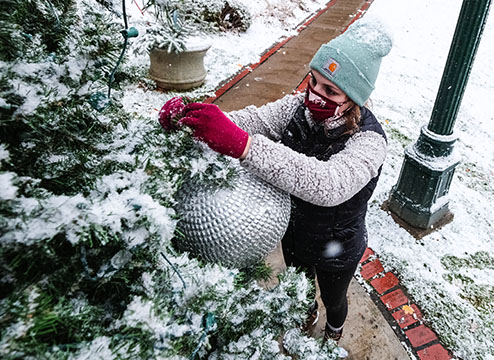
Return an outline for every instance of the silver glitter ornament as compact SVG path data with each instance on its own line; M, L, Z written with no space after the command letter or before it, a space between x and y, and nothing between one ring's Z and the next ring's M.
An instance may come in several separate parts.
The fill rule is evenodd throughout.
M185 184L179 194L177 211L180 216L179 227L186 237L177 241L178 247L202 258L207 261L217 262L229 267L241 268L255 263L262 259L274 249L283 236L288 226L291 208L290 196L284 192L238 166L237 174L228 187L221 187L210 185Z

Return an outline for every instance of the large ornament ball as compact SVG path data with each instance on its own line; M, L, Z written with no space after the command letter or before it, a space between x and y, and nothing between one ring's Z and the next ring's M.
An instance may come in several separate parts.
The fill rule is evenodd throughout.
M228 186L219 187L210 185L185 184L179 194L177 211L180 217L179 228L184 234L186 238L178 240L177 244L179 248L210 262L220 263L225 266L230 267L242 268L256 263L266 257L277 245L282 238L288 226L291 208L290 195L284 192L245 170L239 166L236 176Z

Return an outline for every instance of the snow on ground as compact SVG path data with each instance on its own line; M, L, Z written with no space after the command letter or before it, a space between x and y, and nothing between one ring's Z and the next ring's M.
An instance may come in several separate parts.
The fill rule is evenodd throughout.
M412 1L396 0L374 0L366 16L377 15L389 25L394 34L394 48L383 62L376 89L372 96L372 110L383 123L389 139L389 152L377 190L369 208L368 223L370 237L369 244L379 255L386 269L395 271L408 290L411 297L426 313L426 319L456 355L466 359L488 359L494 357L494 280L492 276L494 267L494 219L490 205L494 202L494 183L493 116L488 102L494 97L494 74L489 70L494 60L494 53L489 46L494 40L494 19L490 15L455 126L455 133L458 137L455 148L461 158L449 193L450 207L455 216L453 222L418 241L396 224L380 207L398 178L405 146L416 140L422 126L428 123L462 2L461 0ZM325 0L243 2L253 13L253 24L246 33L217 35L211 38L212 46L205 59L208 75L204 86L187 94L194 96L212 95L221 83L232 76L244 66L257 61L265 50L283 38L294 34L294 28L310 14L325 6ZM126 108L148 116L156 116L160 106L175 94L155 92L135 87L128 89L122 100ZM134 60L141 62L149 61L142 57Z
M381 179L369 211L368 222L370 237L369 245L378 253L386 269L396 271L412 297L426 313L431 325L458 356L466 359L485 358L494 355L494 299L494 279L491 275L494 267L494 218L491 205L494 200L493 164L494 156L492 131L494 127L492 113L487 105L494 96L494 74L487 70L494 59L494 55L490 46L494 40L494 18L489 17L455 126L455 133L458 138L455 147L461 158L449 194L450 208L454 215L454 222L418 241L394 223L391 217L379 209L382 202L388 198L390 189L397 181L403 158L403 148L417 139L421 127L429 121L461 6L461 1L408 1L375 0L366 16L377 14L385 19L393 29L395 43L390 55L384 59L376 90L372 96L374 113L382 120L389 138L390 148Z

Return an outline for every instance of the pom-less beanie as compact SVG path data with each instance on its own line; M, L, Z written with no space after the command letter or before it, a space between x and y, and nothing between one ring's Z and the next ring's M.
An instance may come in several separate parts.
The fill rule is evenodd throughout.
M316 70L344 91L348 97L362 107L374 89L382 58L388 54L392 46L391 36L385 31L383 25L378 21L367 21L359 20L350 26L344 33L320 47L310 63L310 68Z

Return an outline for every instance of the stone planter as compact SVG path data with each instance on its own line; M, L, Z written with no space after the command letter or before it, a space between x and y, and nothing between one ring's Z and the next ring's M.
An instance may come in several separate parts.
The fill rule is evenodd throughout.
M208 42L197 43L186 43L186 50L179 53L168 53L167 50L159 49L153 49L150 53L150 66L149 75L151 79L155 81L158 87L167 90L187 90L201 85L204 81L207 73L204 64L204 57L211 44Z

